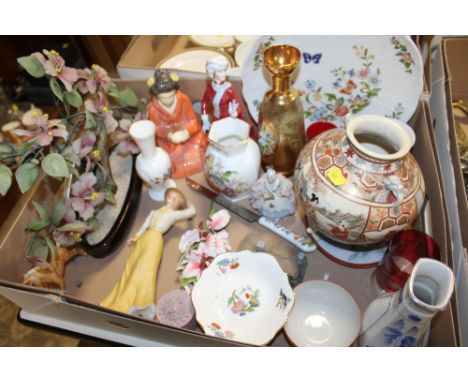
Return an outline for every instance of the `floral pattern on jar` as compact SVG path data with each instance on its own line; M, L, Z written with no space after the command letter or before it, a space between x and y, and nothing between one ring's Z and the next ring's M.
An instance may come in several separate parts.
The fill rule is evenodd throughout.
M229 197L236 197L245 193L250 189L249 184L238 178L238 172L231 170L225 170L223 164L220 160L216 160L213 156L208 154L205 158L205 171L208 181L213 187L227 195Z

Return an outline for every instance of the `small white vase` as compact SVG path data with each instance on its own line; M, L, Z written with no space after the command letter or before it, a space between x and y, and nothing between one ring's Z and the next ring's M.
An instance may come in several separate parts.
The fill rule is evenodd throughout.
M139 147L141 152L138 156L136 162L136 171L143 181L147 182L150 186L148 193L151 199L159 202L164 201L164 195L167 188L176 187L175 181L170 179L171 169L171 161L169 156L163 149L156 147L155 140L155 126L153 122L149 120L141 120L132 124L129 131L130 135Z
M250 128L249 124L242 120L237 118L228 117L214 122L211 127L208 138L210 143L205 154L205 162L204 169L206 178L209 184L216 190L233 200L240 200L249 196L253 185L258 178L260 167L261 157L260 150L256 142L249 138L249 132Z
M445 309L452 295L454 288L454 276L452 270L444 264L436 260L427 258L421 258L416 263L410 278L400 291L383 295L374 300L365 311L361 334L359 338L359 346L378 346L387 347L410 346L426 346L429 338L429 331L432 318L440 311Z

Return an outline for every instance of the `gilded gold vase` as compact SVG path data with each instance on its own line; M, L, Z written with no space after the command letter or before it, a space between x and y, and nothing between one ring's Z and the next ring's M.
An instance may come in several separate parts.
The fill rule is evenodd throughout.
M297 157L305 144L305 136L303 108L298 92L290 87L290 77L299 64L301 53L297 48L289 45L276 45L265 50L263 54L264 65L272 75L272 89L266 93L259 110L259 145L261 150L263 167L273 166L275 170L286 176L292 175Z

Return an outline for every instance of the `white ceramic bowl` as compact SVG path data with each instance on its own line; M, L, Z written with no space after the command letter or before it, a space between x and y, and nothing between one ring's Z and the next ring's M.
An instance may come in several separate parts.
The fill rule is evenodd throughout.
M294 303L294 293L289 284L286 273L282 270L274 257L265 253L256 253L248 251L226 253L218 256L204 272L192 291L192 299L196 314L196 318L206 334L218 337L256 345L264 345L270 342L286 322L288 314Z
M319 280L313 280L301 284L295 288L295 304L289 315L288 320L284 328L287 336L292 343L297 346L313 346L317 347L332 346L351 346L356 339L360 331L361 323L361 312L353 297L344 289L338 285L331 282Z

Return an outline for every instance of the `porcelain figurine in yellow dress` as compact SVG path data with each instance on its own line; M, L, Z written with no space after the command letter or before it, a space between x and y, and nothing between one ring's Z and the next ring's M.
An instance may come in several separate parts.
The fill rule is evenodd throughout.
M120 279L106 298L99 304L104 307L148 319L154 319L156 312L156 296L157 274L163 251L163 235L177 222L188 219L194 216L196 212L194 206L188 205L184 196L180 191L174 188L168 188L165 194L166 205L159 209L151 211L137 234L128 242L135 245L128 259Z

